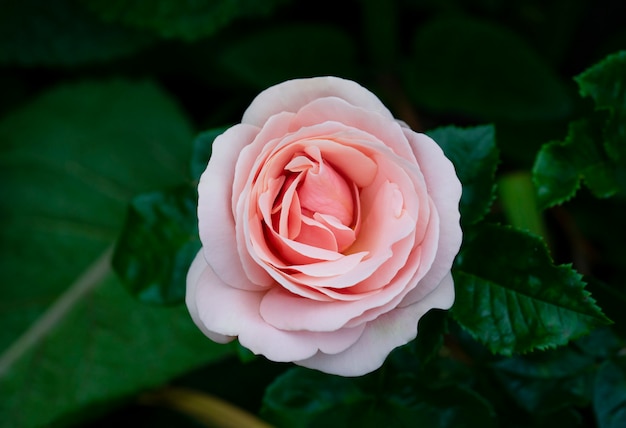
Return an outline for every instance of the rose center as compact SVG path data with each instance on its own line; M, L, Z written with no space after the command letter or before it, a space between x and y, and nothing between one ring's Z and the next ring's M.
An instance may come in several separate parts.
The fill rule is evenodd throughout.
M304 175L297 191L303 214L312 217L316 213L334 217L345 226L350 226L353 221L354 209L353 195L344 178L330 165L322 159L312 159L305 155L295 156L286 168L289 172L298 172Z
M308 146L303 151L295 153L289 162L284 166L285 176L273 205L272 214L272 222L280 235L301 243L333 251L343 251L355 242L358 218L358 190L355 185L350 185L342 175L332 165L323 159L319 148L315 146Z

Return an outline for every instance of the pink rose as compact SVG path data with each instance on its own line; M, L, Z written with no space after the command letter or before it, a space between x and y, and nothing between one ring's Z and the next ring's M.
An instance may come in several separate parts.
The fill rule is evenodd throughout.
M195 323L211 339L222 344L237 338L243 346L274 361L291 362L326 372L347 376L363 375L380 367L391 350L416 338L418 320L431 308L449 309L455 297L450 268L462 242L458 206L462 188L453 166L433 140L396 120L376 96L356 83L333 77L291 80L272 87L259 94L243 115L242 123L231 127L215 140L211 158L199 184L199 229L203 246L188 272L186 304Z

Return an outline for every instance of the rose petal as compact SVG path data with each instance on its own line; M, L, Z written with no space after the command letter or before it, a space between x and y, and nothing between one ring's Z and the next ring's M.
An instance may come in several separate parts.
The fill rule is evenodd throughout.
M353 105L342 99L335 97L320 97L301 108L293 118L289 130L295 130L330 121L339 122L361 131L372 135L382 142L400 156L414 163L416 162L415 156L404 134L401 126L398 122L391 120L385 115L381 115L377 112L369 110L357 105Z
M256 354L262 354L272 361L292 361L310 357L319 351L332 353L341 352L356 342L363 332L365 326L325 333L305 331L283 331L269 325L259 315L259 304L264 292L247 291L229 287L214 272L208 264L196 282L194 299L197 306L197 318L205 330L221 336L237 336L241 344Z
M271 87L260 93L252 102L243 115L242 122L258 126L262 126L271 116L281 112L296 112L305 105L318 98L332 96L341 98L353 105L377 112L382 115L392 119L393 117L389 111L375 95L355 82L335 77L328 76L314 78L290 80Z
M213 144L212 155L207 168L201 177L198 188L199 199L198 204L199 231L205 257L220 278L228 284L245 289L264 289L273 283L270 277L258 268L253 275L248 275L248 271L242 265L236 237L233 233L235 226L235 221L230 209L232 196L229 190L232 186L235 172L233 168L240 150L247 145L258 134L258 129L248 125L236 125L217 137ZM214 227L217 223L221 227Z
M430 137L405 129L405 133L415 153L425 177L429 194L435 206L440 219L440 231L438 239L437 253L429 271L421 281L420 286L411 291L401 305L409 305L419 300L435 286L439 283L444 275L448 274L462 242L462 231L460 225L460 215L458 207L462 189L461 184L457 178L453 164L446 158L441 149Z
M189 312L192 319L198 328L210 339L218 343L228 343L236 338L233 336L228 336L215 333L207 329L202 322L199 316L196 295L198 281L204 271L208 266L204 257L203 252L201 249L192 262L187 275L186 284L186 296L185 301Z
M351 347L341 353L333 354L320 352L308 359L295 362L296 364L328 373L346 376L360 376L375 370L381 366L388 355L394 348L405 344L414 339L417 335L419 319L432 308L446 309L450 308L454 300L454 288L451 276L447 275L434 290L420 301L412 305L394 310L377 318L368 324L360 339Z

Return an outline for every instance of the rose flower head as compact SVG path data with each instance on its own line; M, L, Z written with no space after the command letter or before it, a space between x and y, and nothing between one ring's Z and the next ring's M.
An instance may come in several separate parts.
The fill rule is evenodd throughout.
M261 92L244 113L241 123L230 128L214 140L211 159L199 182L198 218L202 247L188 272L186 302L193 320L207 337L222 344L238 338L242 346L273 361L288 362L342 376L359 376L379 368L391 350L416 338L419 319L432 308L449 309L454 301L454 285L450 270L461 243L459 204L461 186L453 166L436 143L426 135L415 132L397 120L374 94L352 81L331 77L289 80Z

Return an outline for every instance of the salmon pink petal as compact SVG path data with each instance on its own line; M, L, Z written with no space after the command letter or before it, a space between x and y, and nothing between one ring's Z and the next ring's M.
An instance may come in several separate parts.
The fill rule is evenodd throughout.
M352 245L356 239L356 229L360 227L359 203L357 203L357 215L355 221L356 224L354 229L344 225L336 218L330 215L315 213L314 218L317 222L331 231L335 239L337 247L337 251L342 252Z
M252 102L243 115L242 122L261 127L271 116L281 112L296 112L304 106L317 98L332 96L344 99L349 103L378 113L390 119L394 119L389 111L375 95L355 82L335 77L327 77L290 80L271 87L260 93Z
M295 239L297 242L318 248L322 248L331 251L338 252L337 240L333 232L327 227L318 221L305 216L301 216L302 221L299 235Z
M336 217L343 225L349 225L353 223L354 203L351 188L346 182L334 169L331 165L326 164L319 151L318 147L313 146L306 149L312 150L315 147L317 168L307 170L302 184L298 191L299 199L303 208L313 213L327 214Z
M395 348L403 345L414 339L418 332L418 322L425 313L434 308L445 309L450 308L454 300L454 289L452 281L445 280L421 301L407 307L395 309L379 317L367 324L366 328L359 340L352 346L343 352L335 354L320 352L314 356L305 360L294 362L299 365L332 374L338 374L344 376L360 376L373 371L380 367L390 352Z

